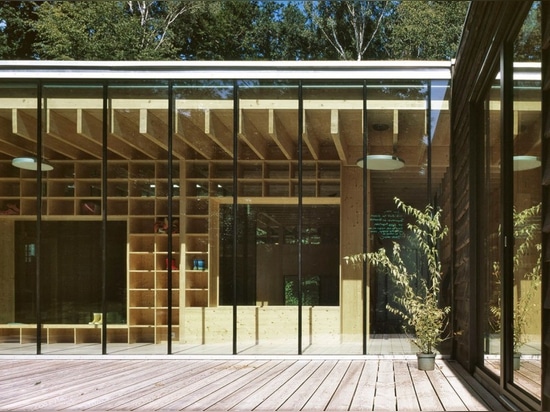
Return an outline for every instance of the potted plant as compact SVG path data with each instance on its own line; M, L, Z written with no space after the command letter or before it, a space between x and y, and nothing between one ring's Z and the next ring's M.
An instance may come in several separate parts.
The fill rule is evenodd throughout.
M350 256L345 259L353 264L364 260L386 271L397 286L398 294L395 298L398 305L388 305L386 309L404 319L407 333L411 336L411 341L420 349L417 354L419 370L433 370L435 362L435 351L437 347L444 339L443 334L447 324L447 316L450 311L450 306L440 307L440 288L442 277L442 266L438 250L439 242L448 234L448 228L441 224L441 209L436 210L430 205L426 206L424 212L404 203L400 199L395 198L396 206L405 213L413 218L413 222L407 224L413 241L420 252L426 264L427 277L417 270L411 270L407 267L405 255L406 251L399 243L394 242L391 257L383 247L375 252Z

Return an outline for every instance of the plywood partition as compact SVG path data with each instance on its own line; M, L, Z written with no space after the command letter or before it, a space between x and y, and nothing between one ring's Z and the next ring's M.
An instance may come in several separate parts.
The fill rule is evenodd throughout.
M363 251L363 229L364 225L363 218L363 170L357 166L342 167L341 192L341 289L341 331L343 340L358 342L362 340L362 318L363 308L362 285L362 265L346 264L343 258ZM369 303L368 298L368 285L365 294L367 298L367 308Z

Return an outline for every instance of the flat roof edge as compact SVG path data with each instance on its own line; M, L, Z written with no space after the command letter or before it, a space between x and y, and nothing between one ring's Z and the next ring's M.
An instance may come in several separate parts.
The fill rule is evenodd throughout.
M202 79L206 78L227 79L296 79L300 78L315 79L377 79L450 79L452 62L448 61L241 61L186 61L176 62L140 61L134 62L124 61L49 61L13 60L0 62L0 78L41 79L175 79Z

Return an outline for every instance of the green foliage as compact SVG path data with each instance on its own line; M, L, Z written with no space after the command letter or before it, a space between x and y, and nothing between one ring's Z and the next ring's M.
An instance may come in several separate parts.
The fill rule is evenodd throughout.
M395 198L396 206L414 219L414 223L408 223L407 227L427 266L427 276L423 277L419 271L410 271L406 264L404 256L408 253L398 243L394 241L392 253L389 257L384 248L374 252L346 257L347 262L356 263L366 261L386 271L395 284L397 289L396 301L400 307L388 305L387 309L392 313L400 316L405 322L408 332L415 334L411 341L419 348L422 353L433 353L438 344L444 340L443 333L447 323L447 316L450 311L450 307L441 307L439 302L442 273L442 265L439 256L438 243L448 234L448 228L441 224L441 210L434 211L433 207L429 205L422 211L410 206Z
M176 54L173 44L174 36L170 30L171 25L179 16L193 9L186 2L122 1L80 2L59 1L57 2L42 2L36 13L38 18L34 25L37 35L35 47L36 55L43 59L72 60L164 60L168 58L175 58Z
M467 1L442 2L424 1L361 1L357 0L335 1L266 1L246 0L202 1L197 0L167 1L123 1L107 0L98 2L86 1L25 1L0 3L0 54L7 59L105 60L291 60L437 59L453 57L462 28Z
M462 33L463 26L469 2L457 1L403 1L397 6L395 19L388 22L388 38L386 49L391 59L408 60L449 60L455 57Z
M0 2L0 58L5 60L16 59L28 59L33 58L33 46L36 34L33 28L33 25L36 19L35 10L36 5L32 2L10 1Z
M519 275L524 280L529 281L530 285L524 290L516 291L515 302L513 309L513 349L515 353L519 353L521 347L526 343L527 337L526 332L529 322L538 306L533 300L536 296L541 283L541 256L542 246L539 240L540 232L540 223L541 203L519 212L514 209L513 215L514 227L514 242L515 252L513 258L513 266L514 280ZM501 332L501 297L500 288L497 292L496 304L490 306L491 318L490 323L496 332ZM493 273L496 285L500 286L502 281L501 268L499 262L493 262ZM515 281L516 290L519 282Z
M360 1L356 0L332 1L314 1L305 3L304 8L309 20L313 23L314 28L327 43L327 54L331 59L350 60L378 59L382 57L384 38L383 34L385 21L392 13L393 9L398 2L392 1Z
M541 6L540 2L534 2L532 7L524 23L518 36L515 40L514 49L514 61L531 62L540 62L541 60L542 47L541 24Z

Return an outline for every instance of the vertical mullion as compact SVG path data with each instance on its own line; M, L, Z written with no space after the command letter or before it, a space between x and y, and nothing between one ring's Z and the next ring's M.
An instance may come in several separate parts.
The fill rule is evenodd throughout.
M365 79L363 83L362 120L363 125L362 136L363 143L362 152L363 165L362 172L362 189L363 225L362 236L363 254L366 255L368 244L367 246L368 239L367 235L368 229L368 214L367 193L367 164L368 136L367 119L368 121L367 106L367 83ZM362 296L363 300L362 309L362 333L363 355L367 355L368 315L368 298L367 293L368 287L367 266L367 262L363 259L362 270Z
M233 231L232 235L233 239L233 248L232 252L233 256L232 266L233 286L233 290L232 337L232 350L233 354L237 354L237 257L238 247L237 243L238 239L237 226L238 204L238 197L237 193L238 185L237 173L238 169L238 138L239 112L239 92L237 80L233 80L233 85L233 189L232 217L233 219Z
M42 229L42 199L43 195L42 184L42 159L43 155L42 144L42 137L43 101L43 85L41 81L38 81L37 100L37 185L38 189L37 194L37 210L36 233L36 269L35 273L36 279L35 291L36 319L36 336L37 344L36 349L37 355L41 355L42 329L41 304L41 273Z
M167 247L168 249L167 254L168 258L167 271L167 277L168 281L167 290L167 305L168 309L167 318L167 355L172 354L172 309L173 303L172 296L173 272L172 268L173 246L173 207L172 203L173 199L173 148L172 144L173 134L173 111L174 107L173 100L173 82L170 81L168 87L168 142L167 146L168 154L168 201L167 208L169 233L168 231Z
M304 118L303 109L303 87L301 79L298 85L298 149L298 223L297 221L298 229L298 354L302 355L302 325L303 321L302 310L303 301L302 296L302 276L302 231L303 217L302 218L303 209L303 156L302 152L303 148L303 124Z
M102 223L101 238L101 251L102 255L101 278L101 284L102 296L101 300L102 312L102 323L101 330L102 354L107 354L107 323L106 292L107 270L107 167L108 145L108 138L107 140L108 128L107 122L108 116L108 88L106 83L103 83L103 90L102 137L102 160L101 164L102 172L102 189L101 193L102 197L101 206Z
M501 385L506 386L513 378L512 362L513 358L513 297L513 211L513 108L513 46L511 42L505 42L501 51L501 106L502 110L500 114L501 118L501 184L502 232L501 240L502 280L502 314L501 318L503 334L501 344L501 349L504 356L504 368L501 377Z

